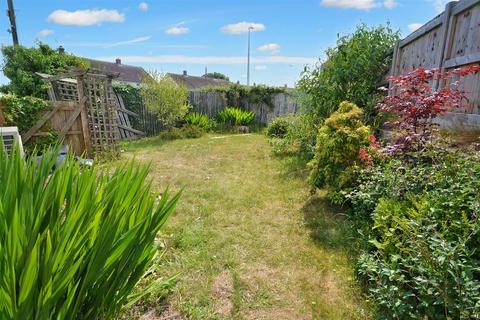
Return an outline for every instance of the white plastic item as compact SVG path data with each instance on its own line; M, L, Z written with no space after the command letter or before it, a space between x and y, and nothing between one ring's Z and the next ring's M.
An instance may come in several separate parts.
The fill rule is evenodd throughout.
M24 152L23 147L22 140L17 127L0 127L0 137L2 140L0 143L2 146L5 152L10 153L16 143L18 148L19 146L20 153L22 157L24 156Z

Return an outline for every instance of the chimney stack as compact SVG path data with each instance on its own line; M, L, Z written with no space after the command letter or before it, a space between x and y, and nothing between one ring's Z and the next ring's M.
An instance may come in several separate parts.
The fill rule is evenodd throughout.
M183 76L187 76L187 71L185 69L183 72Z
M121 64L121 59L120 58L116 58L115 62L118 66L119 65Z

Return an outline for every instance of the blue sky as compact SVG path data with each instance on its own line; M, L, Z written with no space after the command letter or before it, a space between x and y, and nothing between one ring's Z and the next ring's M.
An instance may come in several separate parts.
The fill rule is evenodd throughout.
M260 83L279 86L287 84L293 87L306 63L312 63L322 56L326 48L334 45L337 35L352 32L357 24L380 25L389 21L394 29L399 29L405 37L412 29L436 16L445 6L446 0L147 0L143 1L111 0L14 0L20 41L22 45L31 46L40 40L54 47L63 45L68 52L87 57L111 61L118 57L125 63L143 66L146 70L180 73L184 70L193 75L203 75L206 66L209 72L215 71L225 73L234 81L246 82L247 29L250 25L255 28L251 38L252 51L251 83ZM11 39L5 17L0 24L0 42L4 45L11 45ZM6 7L5 0L0 5Z

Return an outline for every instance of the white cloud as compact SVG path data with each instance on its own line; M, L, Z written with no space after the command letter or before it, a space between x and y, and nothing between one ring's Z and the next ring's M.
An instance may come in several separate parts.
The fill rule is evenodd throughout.
M46 37L53 34L54 32L53 30L49 29L45 29L41 30L38 34L38 37L42 37L40 38Z
M165 33L171 35L182 35L187 33L191 30L188 27L174 26L171 27L165 30Z
M57 10L53 11L49 16L47 20L54 23L64 25L72 25L83 26L98 25L105 22L121 23L125 21L125 15L120 13L116 10L98 9L93 9L91 10L79 10L75 11Z
M265 65L257 65L253 68L257 71L263 71L267 69L267 66Z
M126 63L140 63L163 64L199 64L203 65L207 64L218 65L246 64L248 59L244 56L196 56L174 55L160 55L158 56L121 56L120 58ZM251 64L280 64L299 65L312 64L317 62L319 58L294 56L267 56L263 57L251 57ZM115 56L116 57L99 57L96 59L107 61L111 61L119 57Z
M261 46L257 48L258 51L265 52L278 53L281 48L281 47L279 44L275 43L269 43L271 44L266 44Z
M146 11L144 12L148 11L149 7L147 3L145 2L141 2L140 4L139 2L138 8L141 10Z
M420 23L413 23L408 25L408 28L410 31L414 31L418 29L424 25Z
M392 9L394 8L399 4L395 1L397 0L384 0L383 5L384 7L388 9Z
M438 13L440 13L445 10L446 4L451 1L459 1L457 0L427 0L432 3L435 9Z
M220 29L222 33L233 35L238 35L246 33L249 31L249 28L254 28L250 30L253 32L263 31L266 29L265 25L260 23L246 22L241 22L237 23L231 24L224 26Z
M385 0L381 1L375 0L322 0L321 3L322 6L335 8L348 9L354 9L367 10L377 8L384 7L388 9L391 9L397 6L397 0Z
M106 48L121 46L126 45L130 45L146 41L150 39L152 37L148 36L141 36L143 37L139 37L129 40L121 41L105 45L103 46Z

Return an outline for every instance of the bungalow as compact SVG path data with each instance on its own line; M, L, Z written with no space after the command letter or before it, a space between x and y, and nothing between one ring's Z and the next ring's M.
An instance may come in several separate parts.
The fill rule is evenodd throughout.
M114 79L114 82L118 82L127 84L138 87L141 83L143 78L149 74L141 67L122 64L121 59L117 58L115 62L109 62L91 59L86 59L89 61L92 68L97 69L111 73L115 73L119 75L118 77Z
M92 68L101 70L110 73L114 73L120 75L113 81L124 83L138 87L141 83L143 78L149 74L141 67L122 64L121 59L117 58L115 62L109 62L92 59L86 59L89 61ZM225 80L209 78L204 76L192 76L187 74L187 70L182 73L184 74L166 73L178 84L184 85L189 91L196 91L206 87L210 87L227 85L231 82Z
M187 71L183 71L183 74L166 73L178 84L182 84L190 91L197 91L203 88L209 87L222 86L230 84L230 82L225 80L209 78L204 76L192 76L187 74Z

